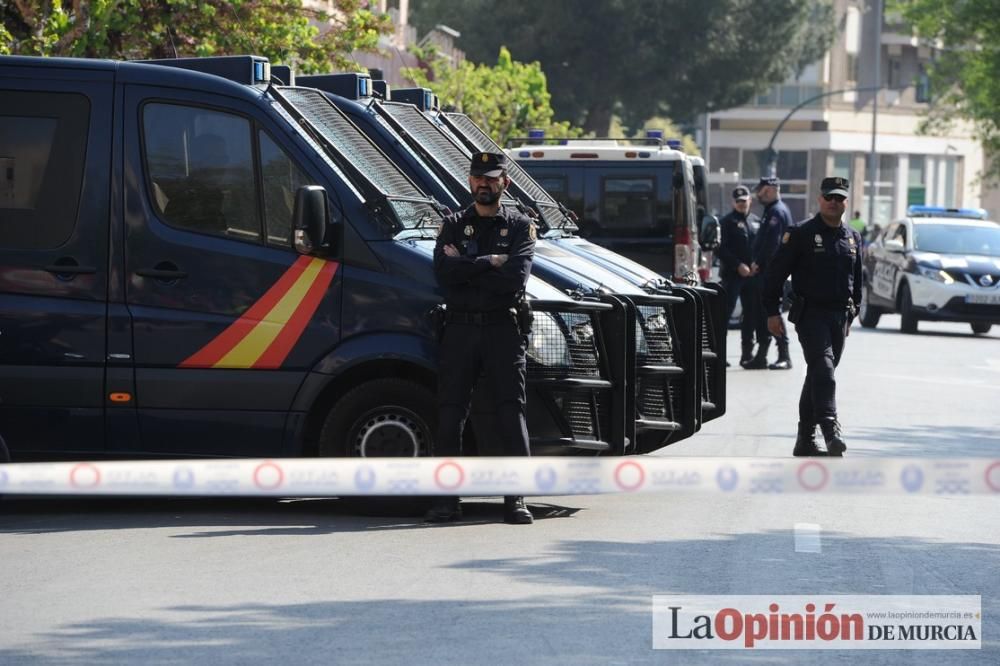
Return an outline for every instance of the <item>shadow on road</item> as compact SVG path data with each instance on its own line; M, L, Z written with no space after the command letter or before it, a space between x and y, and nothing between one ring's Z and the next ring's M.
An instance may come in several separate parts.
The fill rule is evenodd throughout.
M110 530L190 527L195 528L225 528L216 530L201 530L187 534L176 534L171 538L199 538L241 536L300 536L346 532L447 528L502 522L503 506L501 501L471 498L462 500L464 520L444 525L427 525L421 520L429 498L415 498L411 508L383 504L333 498L311 499L235 498L138 498L6 497L0 504L0 534L35 534ZM536 521L573 517L581 509L527 499Z
M856 449L864 449L864 441L878 442L878 448L875 452L878 456L933 457L1000 457L1000 437L996 429L956 425L914 425L902 427L895 426L845 427L845 436L850 447L851 439L859 441Z
M32 640L46 651L43 655L19 649L0 649L0 663L13 664L40 661L50 664L158 664L162 663L241 664L277 660L287 663L465 664L528 663L616 664L627 663L748 663L748 659L777 664L828 663L911 664L927 652L773 651L751 655L742 651L688 652L652 652L651 647L650 597L654 594L982 594L983 649L979 651L935 651L933 663L996 664L1000 610L996 573L1000 568L1000 546L980 543L946 543L914 538L871 539L824 532L822 554L794 553L792 532L777 530L692 540L633 542L591 540L558 542L546 550L514 559L471 559L452 565L457 577L488 574L537 585L538 595L514 600L380 598L363 601L320 600L294 604L242 603L227 605L193 603L149 609L141 619L116 614L111 607L97 620L63 625ZM734 562L748 554L761 554L760 560L739 563L754 570L744 579L731 576ZM291 587L304 584L285 572Z

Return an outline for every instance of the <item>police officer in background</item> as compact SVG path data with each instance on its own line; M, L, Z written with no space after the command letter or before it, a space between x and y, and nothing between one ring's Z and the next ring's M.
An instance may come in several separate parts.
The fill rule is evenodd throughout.
M779 310L784 282L790 274L795 298L787 317L794 323L807 365L807 372L800 398L798 433L793 453L797 456L827 455L841 457L847 448L837 416L835 400L835 369L841 358L846 338L861 297L862 277L862 236L843 221L850 181L839 176L822 179L819 214L790 228L783 236L778 250L765 275L764 300L769 330L776 335L784 333L784 325ZM818 450L815 440L815 428L818 423L826 444L826 452Z
M759 294L757 281L753 276L751 266L753 262L751 246L759 220L756 215L750 212L750 191L744 186L737 186L732 193L732 210L720 220L721 241L717 251L720 262L720 278L727 297L727 322L731 319L738 299L742 307L741 335L742 345L741 364L750 362L753 355L754 334L759 308Z
M788 227L792 225L793 221L788 206L780 199L780 181L776 176L761 177L756 189L757 198L764 208L758 233L754 240L752 269L754 273L765 273L779 245L780 240ZM767 356L770 340L767 323L762 308L758 308L758 349L754 358L742 367L749 369L760 369L764 368L786 370L792 367L788 346L788 337L783 333L776 337L778 349L778 360L774 363L767 365Z
M470 412L473 389L482 374L494 403L499 433L506 456L530 455L526 418L526 331L520 330L516 307L523 298L533 259L536 231L529 218L516 211L502 207L499 202L510 181L506 171L507 157L504 153L473 153L469 181L475 204L443 221L434 252L434 270L438 282L445 292L446 322L440 345L438 384L439 420L434 452L439 456L457 456L462 454L462 433ZM437 497L425 519L430 522L448 522L462 517L458 497ZM507 523L530 524L534 520L522 497L505 497L504 517Z

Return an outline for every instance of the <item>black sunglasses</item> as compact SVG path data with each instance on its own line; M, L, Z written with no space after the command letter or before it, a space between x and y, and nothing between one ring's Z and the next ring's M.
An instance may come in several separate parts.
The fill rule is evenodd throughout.
M846 197L841 195L833 194L825 194L827 195L822 195L824 200L828 202L833 201L842 202L846 201Z

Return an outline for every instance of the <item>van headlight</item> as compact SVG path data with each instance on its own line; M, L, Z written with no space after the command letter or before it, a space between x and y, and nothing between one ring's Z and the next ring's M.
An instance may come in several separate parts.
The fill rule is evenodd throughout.
M953 284L955 281L947 272L942 269L934 267L921 265L917 265L916 267L919 274L924 277L945 284Z
M558 320L551 313L535 311L532 331L528 343L527 354L531 359L543 366L558 366L567 367L571 365L571 359L567 340Z

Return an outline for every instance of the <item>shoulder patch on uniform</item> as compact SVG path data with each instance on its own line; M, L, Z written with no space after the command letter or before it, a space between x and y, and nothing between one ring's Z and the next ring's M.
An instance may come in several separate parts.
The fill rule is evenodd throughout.
M790 238L790 232L786 231L783 235L781 240L782 244L787 244Z

